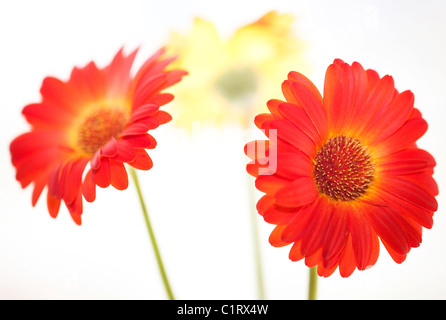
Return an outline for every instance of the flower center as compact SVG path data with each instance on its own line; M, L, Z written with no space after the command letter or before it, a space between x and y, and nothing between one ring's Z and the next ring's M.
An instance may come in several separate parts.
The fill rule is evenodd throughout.
M362 196L373 182L374 178L374 167L368 152L361 144L359 140L343 136L338 136L329 139L323 147L318 152L315 157L314 176L315 181L320 193L322 193L334 200L351 201L356 199Z
M118 109L99 109L90 114L83 122L79 128L77 139L78 146L85 152L89 154L93 154L102 147L113 137L117 138L122 131L124 127L126 120L124 112Z
M216 88L219 93L226 98L232 101L236 101L241 100L248 98L256 91L258 83L256 73L252 69L248 68L241 68L239 69L230 69L225 72L219 77L215 83Z

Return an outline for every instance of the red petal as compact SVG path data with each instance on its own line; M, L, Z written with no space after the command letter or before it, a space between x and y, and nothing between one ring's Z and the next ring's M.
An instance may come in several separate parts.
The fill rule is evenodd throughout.
M128 164L137 169L144 170L148 170L152 168L153 164L152 160L145 150L141 149L136 149L136 156L134 160L130 162Z
M154 104L146 104L148 105L143 105L134 110L128 122L134 122L148 117L152 117L159 109L159 106Z
M390 206L390 205L395 206L399 210L401 215L406 218L412 220L426 228L431 228L433 224L433 212L423 209L397 197L389 193L383 191L379 193L379 197L386 203Z
M162 106L170 102L174 99L174 96L172 94L166 93L161 93L159 94L154 95L150 98L150 102L159 106Z
M152 102L150 98L155 95L163 89L163 84L166 79L166 74L157 72L158 73L145 74L140 80L135 77L136 83L134 80L135 87L135 91L133 99L133 105L136 106L141 105Z
M298 242L295 242L290 250L289 257L290 260L293 261L298 261L305 257L301 252L300 247L301 242L300 241L296 241Z
M272 168L268 168L269 160L268 158L259 158L261 159L257 159L254 161L249 162L246 167L247 172L254 177L257 177L261 175L272 175L276 173L276 169L273 165Z
M368 69L367 71L366 69L367 87L367 96L369 96L375 88L378 83L380 79L380 77L378 73L374 70Z
M315 208L312 215L311 221L309 221L305 230L302 237L301 252L307 256L311 256L320 248L323 243L327 228L331 219L333 209L331 204L329 202L325 197L319 197Z
M160 110L154 116L155 119L157 119L160 125L163 124L170 122L172 120L172 116L168 113L164 111Z
M60 178L61 174L63 171L63 163L60 163L52 169L49 175L48 188L48 192L52 197L56 197L61 200L62 196L60 193L61 189Z
M103 188L105 188L109 186L111 182L111 181L110 158L104 157L101 158L101 159L99 168L97 170L91 169L93 180L95 184Z
M183 76L187 74L187 72L180 70L162 71L175 58L171 58L163 60L159 60L159 53L157 53L147 61L140 69L136 75L132 85L134 88L134 98L133 96L134 105L141 105L153 101L152 99L162 90L180 81Z
M128 185L128 179L127 172L122 162L110 160L111 179L111 183L115 188L119 190L123 190L127 189Z
M339 257L341 251L344 247L346 243L349 233L348 228L348 215L352 209L347 205L339 205L333 209L332 217L326 230L324 242L322 246L322 250L323 266L329 269L336 265L339 262L340 256Z
M281 236L283 241L289 243L296 241L300 241L308 227L309 222L313 219L314 215L314 209L317 203L315 202L299 209L296 213L294 217L290 222L284 229Z
M329 268L326 267L322 264L318 264L317 268L317 272L320 277L328 277L333 274L337 267L336 263L333 267Z
M289 80L300 85L301 87L299 91L305 91L305 94L313 97L318 105L322 106L322 102L323 100L321 95L319 91L313 83L306 77L300 73L293 71L291 71L288 75L288 80ZM296 98L298 103L300 99L301 98L297 97Z
M80 192L82 183L82 177L85 167L89 160L89 159L84 158L75 161L72 165L67 175L66 184L63 198L66 203L70 203L73 202Z
M248 173L253 176L256 177L260 175L272 175L276 173L277 169L277 148L270 148L270 146L275 146L278 144L271 144L267 141L258 140L249 143L245 145L245 153L249 158L256 159L248 163L246 168Z
M358 269L363 270L367 268L370 264L371 259L374 255L374 253L377 249L378 239L376 233L372 229L366 217L362 211L352 211L349 216L349 228L351 236L353 250Z
M316 144L320 144L322 139L319 133L314 125L311 121L304 109L296 105L288 103L283 103L279 105L279 110L281 114L285 118L292 122L296 127L300 129L308 135Z
M421 149L406 149L380 159L380 172L388 172L395 175L404 175L418 173L425 171L434 167L436 163L433 157L427 152Z
M59 150L55 148L49 149L42 149L38 152L33 153L18 165L16 167L16 178L21 184L22 188L24 188L32 182L50 169L57 165L64 157Z
M405 261L407 254L408 253L403 254L399 253L392 248L388 243L382 240L382 242L384 246L394 261L399 264Z
M394 214L393 211L389 210L385 207L379 207L369 206L364 212L366 215L368 220L371 224L373 228L383 242L385 242L394 250L400 254L406 254L410 249L405 236L402 230L402 228Z
M42 127L44 128L50 126L53 128L62 128L66 126L71 124L72 120L72 114L69 110L59 107L53 107L53 106L41 103L36 103L25 106L22 113L30 124L31 124L35 127Z
M130 162L134 160L136 156L136 152L134 147L131 143L131 141L125 139L121 139L117 141L118 151L117 155L113 159L116 160L123 162Z
M106 81L106 85L107 91L115 96L121 97L126 95L130 80L130 71L136 55L138 51L138 49L135 50L127 56L127 57L123 55L123 49L121 48L115 56L109 66L104 69L104 80Z
M313 170L314 166L308 157L307 157L302 153L281 152L278 158L277 169L277 174L284 177L288 178L309 177L313 177Z
M279 111L279 105L286 102L276 99L272 99L268 101L267 100L267 105L268 109L274 116L279 118L283 118L283 117Z
M266 211L267 210L273 206L274 206L275 201L274 196L266 194L261 198L260 198L256 205L256 208L260 215L263 215Z
M101 164L101 150L98 150L94 155L90 163L91 169L96 170L98 170Z
M40 91L43 99L43 103L62 108L70 109L74 113L76 113L77 109L81 103L81 99L83 98L72 85L66 83L56 78L48 77L43 80L42 85Z
M376 125L377 121L381 121L380 117L383 117L382 112L388 109L391 102L394 97L395 93L394 83L393 78L389 76L386 76L380 79L364 104L363 112L362 113L357 120L362 127L359 131L358 135L365 137L368 137L369 141L372 141L373 135L375 132L374 128Z
M147 133L146 134L127 136L123 138L128 144L133 146L135 148L141 148L152 149L156 147L157 143L154 137Z
M277 118L270 114L264 113L260 114L259 113L256 117L255 115L254 121L255 125L260 129L264 129L264 125L269 122L273 121L273 120L277 119ZM266 132L265 134L267 134Z
M420 245L422 238L422 228L420 224L413 220L407 215L398 207L393 204L386 207L383 207L383 211L387 214L389 219L392 219L393 223L398 226L401 232L404 236L406 240L409 247L417 247ZM391 242L387 241L392 247L393 247Z
M255 185L258 190L267 193L275 193L286 184L289 183L289 180L284 179L280 177L273 175L266 175L264 176L260 176L256 178Z
M266 158L269 153L269 148L270 142L267 140L255 140L257 141L252 141L246 144L244 148L245 153L249 158L253 160Z
M298 82L296 77L291 77L294 80L287 80L282 85L282 90L288 102L298 105L303 108L315 127L319 133L319 136L323 139L327 137L328 131L328 126L327 117L323 108L322 98L319 92L313 84L307 79L300 74ZM298 75L297 73L293 73L294 76Z
M380 154L383 156L394 153L409 147L419 139L426 131L428 126L425 120L421 118L413 118L405 123L404 125L393 134L391 136L380 142L371 141L370 145L376 145L379 149Z
M63 139L61 133L57 130L34 130L34 131L23 134L19 136L12 141L10 145L11 159L14 166L17 166L21 164L25 161L28 162L27 159L29 157L34 153L41 152L45 149L53 149L55 152L59 147L63 147L64 145Z
M438 208L438 204L435 198L430 194L415 184L401 178L391 176L387 176L386 179L382 179L379 185L379 188L407 202L415 205L430 211L436 211Z
M86 201L91 202L95 201L96 193L96 187L93 181L91 170L89 170L86 175L82 186L82 192Z
M55 197L51 196L49 192L48 191L47 198L47 205L49 213L51 217L56 218L58 214L61 200Z
M296 214L296 212L294 211L289 211L291 212L279 210L273 207L265 211L263 215L264 220L268 223L272 224L281 225L289 224Z
M356 262L353 250L351 237L349 236L348 238L339 263L339 270L340 274L343 278L347 278L348 277L353 273L356 268Z
M285 246L289 244L289 242L286 242L282 241L282 235L281 235L283 231L286 226L281 225L277 225L271 233L269 239L270 244L275 247L281 247Z
M408 175L402 175L397 178L399 178L413 184L422 189L426 192L432 196L435 196L439 194L439 190L438 186L436 182L433 178L432 176L432 172L428 173L424 172L422 173L415 173Z
M128 125L123 131L121 135L123 137L135 135L139 135L147 133L148 130L156 129L159 125L159 121L154 118L149 118L143 122L135 122Z
M316 266L319 264L318 270L321 268L323 268L321 261L322 261L322 248L321 248L313 254L305 257L305 265L311 268L312 267Z
M117 142L115 138L113 136L101 149L101 155L104 156L109 157L113 157L117 154L118 150Z
M312 139L304 132L296 127L286 120L275 120L263 124L263 128L271 132L271 130L276 130L277 138L295 147L296 149L301 151L308 155L311 158L315 156L316 150L316 145Z
M390 103L382 105L382 106L374 115L370 120L369 125L363 130L372 137L375 143L383 140L391 135L404 125L403 124L409 119L412 112L414 103L414 95L408 90L397 95Z
M71 216L73 220L77 225L81 225L81 216L83 211L82 194L81 190L79 190L79 192L74 201L70 203L66 203Z
M81 219L81 215L70 211L70 215L72 219L76 224L80 226L82 223Z
M319 193L313 179L308 177L301 177L303 178L298 178L292 182L287 184L277 192L276 197L276 204L280 206L287 207L300 207L308 204L314 201L318 197Z
M327 117L330 128L336 133L341 133L343 128L350 123L353 112L354 78L350 66L338 60L327 68L324 85L324 106L327 113Z
M42 175L40 178L35 180L34 183L34 187L32 197L32 206L35 206L42 192L48 181L48 177L46 175Z
M353 73L354 88L354 92L352 94L352 102L351 119L348 125L356 129L359 125L363 125L354 120L352 119L358 119L364 111L363 109L364 107L365 101L367 97L367 78L366 73L361 64L356 62L352 62L351 69Z
M259 171L261 167L256 161L251 161L246 165L246 169L247 173L254 177L258 177L260 173L259 172Z
M75 67L72 71L70 77L69 84L72 85L79 95L83 99L87 101L100 101L105 95L106 90L105 85L105 75L102 70L99 70L94 62L91 62L82 68Z

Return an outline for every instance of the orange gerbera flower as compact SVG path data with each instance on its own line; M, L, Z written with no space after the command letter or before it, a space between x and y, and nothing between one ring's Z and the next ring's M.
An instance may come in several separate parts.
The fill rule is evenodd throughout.
M74 68L67 83L52 77L45 78L41 88L42 102L28 105L23 109L23 114L31 125L31 131L19 136L11 143L10 148L13 164L16 168L16 177L24 189L33 182L32 206L36 204L44 188L48 185L47 204L50 216L57 217L62 199L76 224L81 224L81 216L83 209L82 198L90 202L94 201L96 185L104 188L111 185L120 190L127 189L128 179L124 163L138 169L147 170L152 167L151 159L144 149L155 148L156 141L147 131L153 129L171 120L171 116L158 108L173 99L173 95L160 92L181 80L185 72L180 70L167 71L163 70L174 58L162 59L164 50L160 50L145 62L133 78L129 73L138 50L126 56L121 49L107 67L100 69L92 62L82 68ZM87 164L91 164L86 172Z
M256 177L256 187L265 194L257 204L257 209L266 222L277 225L271 233L270 244L278 247L293 244L289 256L291 260L296 261L304 258L307 266L312 267L317 266L318 276L330 276L339 265L340 276L347 277L357 268L363 270L375 264L379 254L379 238L395 262L402 263L411 248L419 246L422 240L422 227L431 228L433 223L433 214L437 209L438 186L432 176L435 160L429 153L417 147L415 142L427 131L427 124L418 110L414 108L414 95L409 91L399 92L395 89L393 78L389 76L380 77L374 70L365 70L357 61L350 65L336 59L326 72L323 98L311 81L298 72L290 72L282 88L286 101L270 100L267 105L271 113L258 115L255 119L256 126L264 131L270 140L249 142L244 150L253 161L247 165L247 172Z

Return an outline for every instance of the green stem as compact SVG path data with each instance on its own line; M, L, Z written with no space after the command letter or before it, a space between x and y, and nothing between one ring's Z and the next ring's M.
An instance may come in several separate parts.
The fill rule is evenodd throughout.
M308 300L317 300L317 276L318 278L317 271L317 267L313 267L309 269L309 279Z
M250 212L251 219L252 231L254 250L254 254L256 273L257 278L258 300L264 300L265 296L263 280L263 273L261 259L261 252L258 237L259 239L259 235L257 219L257 214L255 202L255 196L254 189L250 183L248 183L249 194L250 200L250 208L251 214Z
M150 222L147 209L143 198L139 182L137 176L136 172L133 168L129 168L129 171L135 185L138 195L140 203L144 216L145 221L150 238L152 245L156 258L158 266L162 279L167 295L170 300L175 300L173 293L171 289L163 263L154 233L153 229Z

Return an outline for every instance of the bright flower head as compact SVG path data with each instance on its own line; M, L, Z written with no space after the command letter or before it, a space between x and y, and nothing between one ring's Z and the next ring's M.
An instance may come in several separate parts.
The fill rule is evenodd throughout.
M277 225L270 236L270 244L278 247L293 244L289 256L291 260L296 261L305 258L305 264L310 267L317 266L319 276L330 276L338 266L341 276L348 277L356 268L363 270L375 264L379 254L379 238L396 263L403 262L411 248L419 246L422 240L422 227L431 228L433 223L433 213L438 209L435 197L438 193L437 185L432 176L435 160L429 153L417 147L415 142L427 131L427 124L418 110L414 108L414 95L409 91L399 92L395 89L393 78L389 76L380 77L374 70L365 70L357 61L350 65L336 59L326 72L323 98L312 82L298 72L290 72L282 87L286 101L270 100L268 106L270 113L257 115L255 124L267 134L269 141L255 141L246 145L245 152L254 160L247 165L248 172L256 177L256 187L265 194L257 204L257 209L266 222ZM264 164L268 162L275 164L264 170ZM251 151L257 148L256 154Z
M160 50L147 60L133 78L129 73L138 50L126 56L121 49L109 65L101 69L92 62L82 68L74 68L67 82L51 77L44 78L41 89L42 101L28 105L23 109L23 114L31 125L31 131L19 136L11 143L10 148L13 164L16 168L16 178L24 188L33 183L32 205L36 204L44 188L48 187L47 204L50 215L55 218L59 211L61 201L65 202L73 220L80 225L83 208L83 197L91 203L96 198L95 186L104 187L111 185L120 190L127 189L128 179L124 163L138 169L147 170L152 167L152 162L145 150L156 147L156 140L147 132L171 120L171 116L158 108L174 99L172 94L161 92L181 80L185 72L180 70L165 71L166 66L174 59L163 59L164 50Z
M258 109L268 97L281 93L274 84L282 80L290 68L302 61L303 44L294 37L292 27L293 17L287 14L278 14L274 12L269 12L254 23L241 27L227 41L221 38L215 26L210 22L196 18L191 33L187 35L173 34L172 39L168 47L172 52L178 53L180 58L174 62L173 66L186 69L191 74L182 82L182 86L175 89L176 102L170 106L179 115L175 120L177 125L189 129L194 121L216 124L229 123L238 123L247 124L249 118L263 109Z

